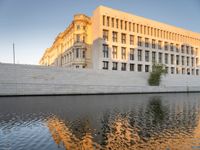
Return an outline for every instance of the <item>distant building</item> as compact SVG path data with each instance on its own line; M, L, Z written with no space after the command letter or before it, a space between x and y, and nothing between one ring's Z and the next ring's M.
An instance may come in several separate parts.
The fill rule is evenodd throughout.
M64 32L60 33L56 38L52 46L46 50L40 61L40 65L69 67L78 68L88 68L110 70L145 72L150 72L153 63L161 63L166 65L167 72L171 74L184 74L199 75L200 65L199 61L200 53L200 34L180 28L155 21L117 10L103 6L99 6L93 13L93 17L89 17L83 14L78 14L74 16L74 19Z

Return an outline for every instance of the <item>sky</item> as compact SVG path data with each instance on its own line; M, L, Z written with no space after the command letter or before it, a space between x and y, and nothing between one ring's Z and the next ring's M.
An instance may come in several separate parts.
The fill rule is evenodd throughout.
M106 6L127 12L140 16L161 22L180 27L200 33L200 0L0 0L0 62L7 63L13 63L13 43L15 43L16 63L23 64L38 64L40 59L46 48L50 47L58 33L62 32L72 21L74 14L79 13L83 13L91 17L93 10L100 5Z

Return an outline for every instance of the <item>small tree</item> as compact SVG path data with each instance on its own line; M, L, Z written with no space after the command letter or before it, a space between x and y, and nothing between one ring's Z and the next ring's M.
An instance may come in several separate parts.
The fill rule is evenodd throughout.
M153 64L152 68L152 72L150 74L148 81L149 85L154 86L159 86L160 85L161 75L165 75L166 73L166 72L165 68L163 64Z

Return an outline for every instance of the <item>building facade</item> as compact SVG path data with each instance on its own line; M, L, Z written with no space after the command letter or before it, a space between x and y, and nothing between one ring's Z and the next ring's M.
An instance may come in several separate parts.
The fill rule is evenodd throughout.
M92 18L82 14L76 15L75 14L74 19L67 29L62 33L59 34L56 39L51 48L48 48L40 61L40 65L49 65L79 68L88 68L110 70L126 71L145 72L150 72L153 64L155 63L164 64L168 73L173 74L184 74L199 75L200 69L200 34L180 28L155 21L117 10L103 6L99 6L93 13Z

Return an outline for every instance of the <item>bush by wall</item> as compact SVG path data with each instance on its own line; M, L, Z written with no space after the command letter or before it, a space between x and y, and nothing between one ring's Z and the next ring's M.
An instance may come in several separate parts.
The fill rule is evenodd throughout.
M152 72L151 72L149 77L148 82L150 86L159 86L160 85L161 75L165 75L166 73L166 72L165 68L163 64L153 64L152 68Z

